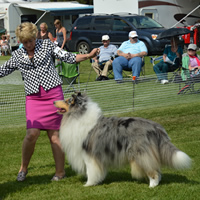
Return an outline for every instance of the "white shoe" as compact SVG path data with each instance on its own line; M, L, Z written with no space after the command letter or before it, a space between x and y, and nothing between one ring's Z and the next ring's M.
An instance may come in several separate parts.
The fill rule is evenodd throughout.
M167 80L161 80L161 84L168 84L170 82Z

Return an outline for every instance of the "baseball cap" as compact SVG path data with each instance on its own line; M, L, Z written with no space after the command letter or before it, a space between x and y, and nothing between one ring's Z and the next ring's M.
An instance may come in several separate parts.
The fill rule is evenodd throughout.
M103 35L102 37L102 41L105 40L109 40L110 39L108 35Z
M134 38L134 37L138 37L137 32L136 31L133 31L129 32L129 37Z
M197 45L195 44L190 44L189 43L188 50L191 49L193 50L197 50Z

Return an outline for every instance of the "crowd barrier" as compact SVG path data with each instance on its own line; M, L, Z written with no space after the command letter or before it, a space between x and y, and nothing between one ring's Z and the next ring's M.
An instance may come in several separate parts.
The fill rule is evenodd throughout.
M98 103L102 110L103 114L107 116L147 109L156 109L157 107L161 107L173 105L179 105L185 103L191 102L196 102L200 100L199 94L186 94L178 95L180 88L184 86L179 83L174 82L167 84L163 85L156 82L156 78L157 77L154 75L142 77L136 83L129 79L124 79L124 83L117 83L113 80L103 81L97 81L79 84L74 85L76 90L85 93L94 101ZM15 72L8 76L4 77L0 79L0 127L2 128L6 127L21 126L26 125L25 116L25 101L24 84L22 80L19 72ZM70 92L64 94L65 98L68 98L75 90L71 90ZM68 85L63 85L63 91Z

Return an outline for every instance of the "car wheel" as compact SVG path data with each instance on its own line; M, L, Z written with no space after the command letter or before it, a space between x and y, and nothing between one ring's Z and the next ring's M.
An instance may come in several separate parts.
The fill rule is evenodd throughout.
M77 46L77 51L81 54L86 54L90 52L90 47L88 43L84 41L80 42Z

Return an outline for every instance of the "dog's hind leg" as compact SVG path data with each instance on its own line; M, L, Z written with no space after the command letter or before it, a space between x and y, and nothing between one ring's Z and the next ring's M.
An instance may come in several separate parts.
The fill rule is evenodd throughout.
M131 168L131 172L132 178L141 179L147 176L145 175L147 174L145 174L143 169L134 161L131 161L130 164Z
M87 180L86 184L83 186L91 186L96 185L102 181L103 181L107 173L107 171L104 167L99 165L94 159L90 157L86 160L85 161L86 166Z
M149 173L147 173L147 177L148 176L150 182L149 185L150 188L156 187L159 183L161 179L161 176L160 172L156 171L153 172Z

